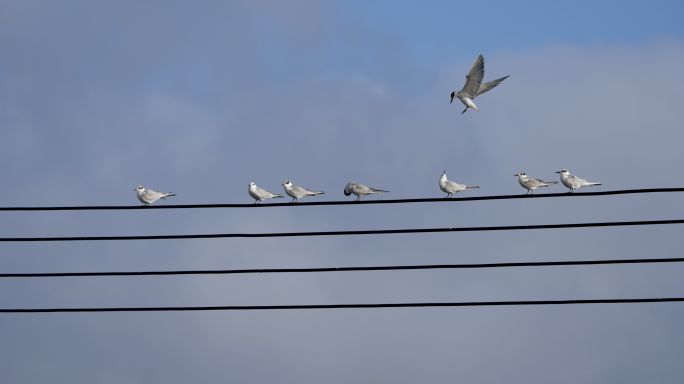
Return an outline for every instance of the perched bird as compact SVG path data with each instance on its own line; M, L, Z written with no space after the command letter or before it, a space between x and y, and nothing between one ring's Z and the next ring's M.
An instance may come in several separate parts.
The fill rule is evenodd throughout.
M389 193L389 191L379 190L371 188L359 183L352 181L345 186L344 193L347 196L351 195L352 193L358 196L355 201L359 201L362 197L370 194L374 194Z
M163 193L151 190L146 189L142 186L140 186L132 191L136 191L138 199L145 205L148 205L160 199L164 199L170 196L177 196L173 193Z
M261 188L257 187L255 183L251 182L249 185L248 192L251 197L255 199L254 205L266 199L275 198L282 198L283 196L279 194L274 194Z
M589 186L602 185L600 182L590 182L585 179L582 179L571 174L565 169L562 170L557 172L555 172L560 174L561 181L563 185L564 185L570 189L568 193L572 193L577 188Z
M451 102L457 97L466 107L462 114L466 112L469 107L479 112L478 109L472 100L478 96L492 89L500 84L504 80L510 76L508 76L484 83L482 83L484 75L484 60L482 55L479 55L466 78L466 82L462 90L458 92L452 92L451 97Z
M294 185L288 180L287 180L281 185L284 186L285 193L294 199L290 203L296 203L298 199L307 196L314 196L320 194L324 194L323 191L316 192Z
M479 188L479 186L470 187L466 187L466 185L457 183L447 180L446 171L444 171L440 178L439 182L439 186L441 190L447 194L446 199L452 197L453 193L456 193L460 191L469 190Z
M519 176L519 182L522 187L528 190L526 194L527 196L532 190L532 194L534 190L540 187L545 187L559 183L557 181L549 182L545 182L541 180L528 177L526 173L520 173L513 176Z

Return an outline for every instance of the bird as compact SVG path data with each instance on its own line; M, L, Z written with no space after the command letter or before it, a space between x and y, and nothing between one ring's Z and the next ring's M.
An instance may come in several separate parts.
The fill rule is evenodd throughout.
M272 193L261 188L257 187L255 183L251 182L249 185L248 192L251 197L255 199L254 205L261 202L261 201L272 198L282 198L284 195L276 194Z
M532 191L532 195L534 190L540 187L545 187L559 183L557 181L549 182L545 182L541 180L528 177L525 172L522 172L513 176L519 176L519 182L522 187L528 190L527 195Z
M451 104L457 97L466 107L462 113L463 115L469 107L475 110L479 113L477 106L473 103L472 99L496 87L504 80L511 75L484 83L482 83L484 75L484 59L482 55L479 55L466 78L466 82L462 90L458 92L455 91L451 93Z
M140 201L146 206L160 199L164 199L171 196L177 196L173 193L163 193L152 190L146 189L142 186L138 186L137 188L132 191L137 191L137 196Z
M446 198L452 197L453 193L456 193L460 191L469 190L479 188L479 186L467 187L463 184L459 184L452 181L447 180L446 171L444 171L440 178L439 182L439 186L441 190L447 194Z
M352 194L352 193L358 196L355 201L359 201L362 197L370 194L374 194L389 193L390 191L379 190L368 187L360 183L351 181L345 186L344 193L346 197Z
M322 191L317 192L313 191L297 186L293 184L288 180L283 182L282 186L284 186L285 193L294 199L290 203L297 203L298 199L306 196L313 196L326 193Z
M568 193L572 193L577 188L589 186L602 185L600 182L590 182L585 179L582 179L569 173L566 169L562 169L561 171L555 172L560 174L562 184L569 188Z

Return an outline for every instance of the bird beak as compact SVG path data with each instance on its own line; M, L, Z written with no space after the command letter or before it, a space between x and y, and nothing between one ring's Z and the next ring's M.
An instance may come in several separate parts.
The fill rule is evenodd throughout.
M137 189L137 188L133 190L134 191L138 190Z
M513 175L515 176L519 176L519 174L515 174L517 175Z
M450 105L453 101L453 97L450 102Z
M557 173L561 173L563 171L557 171L559 172L554 172Z

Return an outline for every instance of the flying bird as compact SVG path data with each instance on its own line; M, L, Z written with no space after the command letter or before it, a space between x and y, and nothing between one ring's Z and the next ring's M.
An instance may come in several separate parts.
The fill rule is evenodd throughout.
M582 179L569 173L566 169L561 170L557 172L555 172L560 174L562 184L570 189L568 193L572 193L577 188L589 186L602 185L600 182L590 182L585 179Z
M467 107L462 113L463 115L469 107L479 112L477 107L472 100L478 96L496 87L504 80L510 76L507 76L484 83L482 83L484 76L484 60L482 55L479 55L466 78L466 82L462 90L458 92L452 92L451 97L451 103L456 97Z
M452 197L453 193L456 193L460 191L469 190L479 188L479 186L467 187L463 184L459 184L452 181L447 180L446 171L444 171L440 178L439 182L439 186L441 190L447 194L446 199Z
M142 186L140 186L132 191L136 191L138 199L147 206L152 203L160 199L164 199L171 196L177 196L173 193L163 193L151 190L146 189Z
M522 172L513 176L519 176L519 182L522 187L528 190L527 195L532 191L532 195L534 190L540 187L545 187L559 183L557 181L549 182L545 182L541 180L532 178L526 175L527 174Z
M358 196L355 201L359 201L362 197L370 194L374 194L389 193L389 191L379 190L371 188L359 183L352 181L345 186L344 193L347 196L351 195L352 193Z
M261 188L257 187L255 183L251 182L249 185L248 192L251 197L255 199L254 205L266 199L275 198L282 198L283 196L279 194L274 194Z
M298 199L306 196L314 196L320 194L324 194L323 190L318 192L313 191L297 186L293 184L288 180L287 180L281 185L284 186L285 193L294 199L290 203L297 203Z

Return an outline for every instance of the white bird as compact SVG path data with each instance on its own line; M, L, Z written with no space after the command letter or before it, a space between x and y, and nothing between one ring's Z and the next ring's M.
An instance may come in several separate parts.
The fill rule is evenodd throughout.
M138 199L145 205L148 205L160 199L164 199L171 196L177 196L173 193L163 193L151 190L146 189L142 186L140 186L132 191L136 191Z
M351 195L352 193L358 196L355 201L359 201L362 197L370 194L374 194L389 193L390 191L379 190L371 188L359 183L352 181L345 186L344 193L347 196Z
M560 174L562 184L570 189L568 193L572 193L577 188L589 186L602 185L600 182L590 182L585 179L582 179L569 173L566 169L561 170L557 172L555 172Z
M292 202L296 203L298 199L307 196L314 196L320 194L324 194L323 190L318 192L313 191L297 186L293 184L288 180L287 180L281 185L284 186L285 193L289 196L293 198Z
M459 184L452 181L447 180L446 171L444 171L440 178L439 182L439 186L441 190L447 194L446 199L452 197L453 193L456 193L460 191L469 190L479 188L479 186L467 187L463 184Z
M545 187L559 183L557 181L549 182L545 182L541 180L528 177L525 173L522 172L513 176L519 176L519 182L522 187L528 190L526 195L530 193L531 190L533 194L534 190L540 187Z
M478 96L492 89L500 84L504 80L510 76L508 76L484 83L482 83L484 75L484 60L482 55L479 55L466 78L466 82L462 90L458 92L452 92L451 97L451 102L457 97L466 107L462 114L466 112L469 107L479 112L477 107L472 100Z
M255 199L254 205L266 199L275 198L282 198L283 196L279 194L274 194L261 188L257 187L255 183L251 182L249 185L248 192L251 197Z

